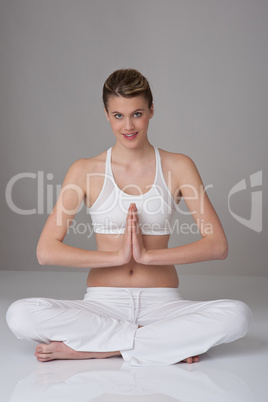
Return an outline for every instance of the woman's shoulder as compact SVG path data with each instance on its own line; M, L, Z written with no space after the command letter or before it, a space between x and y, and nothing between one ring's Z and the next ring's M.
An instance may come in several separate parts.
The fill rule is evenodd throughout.
M78 159L72 163L69 169L69 171L75 172L79 174L88 173L98 173L102 172L105 168L107 150L93 157L89 158L84 158Z
M84 188L86 186L88 178L91 175L96 176L96 173L105 173L106 151L102 152L102 153L91 158L84 158L78 159L72 163L67 172L64 180L63 185L68 184L74 184Z
M170 173L174 183L175 188L179 188L181 186L192 184L201 183L200 175L196 166L193 160L188 156L184 154L180 153L175 153L162 150L159 150L161 158L163 172L165 177L167 177L167 172Z
M160 156L161 158L162 164L166 166L170 169L184 168L188 169L192 167L195 167L195 164L191 157L185 154L172 152L161 149L159 149Z

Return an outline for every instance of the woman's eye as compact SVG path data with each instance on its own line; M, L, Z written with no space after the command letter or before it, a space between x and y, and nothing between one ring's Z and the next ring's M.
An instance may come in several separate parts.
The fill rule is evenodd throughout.
M115 115L116 120L117 119L121 119L122 118L122 114L118 114L120 113L116 114Z
M141 117L142 113L141 115L141 112L137 112L133 115L136 117Z

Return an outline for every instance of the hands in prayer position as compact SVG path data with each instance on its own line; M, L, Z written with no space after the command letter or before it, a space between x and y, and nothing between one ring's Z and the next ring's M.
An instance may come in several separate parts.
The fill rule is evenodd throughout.
M126 226L121 247L118 251L119 260L122 265L127 263L133 258L137 262L142 264L146 264L146 253L147 251L144 246L143 242L143 238L141 230L139 226L138 211L135 203L131 203L129 207L127 216L126 221Z

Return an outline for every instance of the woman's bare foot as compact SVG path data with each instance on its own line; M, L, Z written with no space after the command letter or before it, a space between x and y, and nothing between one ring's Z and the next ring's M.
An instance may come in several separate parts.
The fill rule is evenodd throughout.
M72 349L66 345L62 342L52 342L48 344L41 344L37 346L35 355L40 362L45 362L54 360L69 359L84 359L101 358L105 358L115 356L119 356L121 355L119 351L109 352L79 352Z
M182 362L187 362L185 363L191 364L197 362L199 362L200 358L199 360L199 356L192 356L194 357L190 357L186 359L182 360Z

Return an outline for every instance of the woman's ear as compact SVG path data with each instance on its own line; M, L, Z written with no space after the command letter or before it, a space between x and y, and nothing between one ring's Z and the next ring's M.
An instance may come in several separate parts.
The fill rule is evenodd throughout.
M105 107L104 108L105 114L108 121L110 122L110 119L107 111Z
M150 110L150 119L153 117L154 113L154 104L152 103Z

